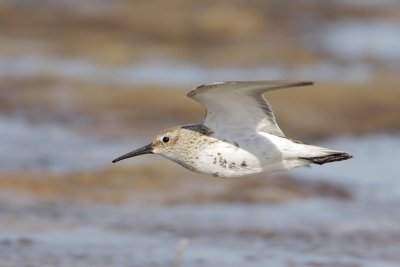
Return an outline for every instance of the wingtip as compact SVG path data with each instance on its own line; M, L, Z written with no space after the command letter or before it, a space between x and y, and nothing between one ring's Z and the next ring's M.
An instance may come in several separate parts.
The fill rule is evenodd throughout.
M206 84L203 84L191 90L187 93L187 97L192 98L196 98L196 94L197 95L207 90L218 86L224 84L231 84L229 85L240 84L252 83L255 85L257 84L262 85L262 83L269 83L268 85L270 90L273 90L285 88L294 87L309 86L314 85L314 81L295 81L281 80L269 81L265 81L259 80L261 81L223 81Z
M196 94L196 89L198 88L191 90L187 93L187 97L191 98L195 96Z
M296 85L299 86L309 86L314 85L314 82L312 81L300 81L302 82L297 82Z
M221 81L219 82L209 83L200 85L191 90L187 93L187 97L193 98L193 97L197 95L197 93L205 88L209 88L208 87L217 85L226 83L228 82Z

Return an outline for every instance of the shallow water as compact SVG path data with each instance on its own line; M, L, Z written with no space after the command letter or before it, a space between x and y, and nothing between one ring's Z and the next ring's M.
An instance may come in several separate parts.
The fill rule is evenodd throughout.
M400 58L400 23L393 23L380 20L356 20L352 19L333 23L326 26L320 33L318 37L321 43L321 49L333 54L337 58L348 61L361 61L364 59L374 59L384 63L396 66L400 66L399 62Z
M375 266L397 266L400 261L400 193L400 187L397 164L400 160L400 156L396 149L400 143L399 136L382 134L360 137L344 137L324 142L320 145L346 150L355 156L353 160L307 169L299 169L291 172L305 180L314 179L331 181L343 185L354 193L351 200L330 199L317 197L280 204L255 204L233 203L208 205L140 206L134 202L121 206L42 201L3 192L0 199L0 265L23 266L28 262L35 266L171 266L180 240L184 238L190 241L182 256L181 266Z
M330 147L348 152L354 156L353 159L339 163L313 167L312 169L297 169L293 171L294 175L302 177L306 179L322 179L344 185L354 191L360 198L372 200L375 202L392 202L400 204L400 172L399 174L400 151L396 148L400 148L400 136L394 135L381 134L361 137L353 137L349 136L333 139L319 144L322 146Z
M60 125L50 123L34 124L30 123L23 119L15 118L8 118L0 116L0 136L2 153L0 153L0 172L25 171L42 171L59 173L63 173L75 171L92 170L101 169L111 164L111 160L123 152L139 145L133 140L124 140L112 141L92 135L84 135L66 128Z
M183 254L182 262L183 266L224 266L287 266L290 262L297 266L307 266L313 263L322 266L364 266L395 266L400 260L398 248L400 244L400 228L398 224L399 216L385 213L382 206L377 209L368 207L364 204L315 199L280 205L244 205L238 204L203 206L182 206L157 208L121 207L117 209L109 207L75 207L50 206L41 211L28 206L24 208L14 207L16 211L32 212L31 217L40 214L40 218L31 219L29 226L19 223L1 227L0 259L4 262L23 263L27 262L39 266L46 262L50 266L96 266L100 265L115 266L169 266L173 259L178 242L184 237L191 242ZM1 220L10 221L14 219L3 215ZM58 211L58 215L48 216L53 211Z
M399 6L399 2L396 0L330 0L331 3L339 5L348 6L348 5L375 8L390 8Z
M281 66L265 66L241 68L220 68L204 67L191 63L180 63L157 61L159 62L143 62L135 64L117 67L106 66L83 60L73 59L52 58L43 56L28 56L19 58L0 58L0 77L26 78L45 75L62 79L80 80L80 81L126 85L140 85L197 86L201 84L227 80L301 79L306 81L308 76L317 81L334 81L338 82L337 77L340 77L339 82L365 82L370 79L371 69L366 65L358 63L344 65L331 63L326 62L308 66L295 66L291 67Z

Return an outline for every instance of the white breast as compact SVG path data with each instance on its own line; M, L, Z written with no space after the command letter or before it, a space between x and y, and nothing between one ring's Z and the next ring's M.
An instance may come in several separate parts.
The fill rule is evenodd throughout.
M229 140L219 141L205 146L198 154L193 166L198 172L221 177L227 177L248 175L262 172L263 171L276 171L282 169L281 160L281 154L279 148L272 142L262 134L254 133L255 134L240 137L235 139L234 141Z

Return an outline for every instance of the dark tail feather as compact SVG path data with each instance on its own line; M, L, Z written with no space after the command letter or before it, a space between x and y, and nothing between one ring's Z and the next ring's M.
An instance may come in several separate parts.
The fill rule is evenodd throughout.
M328 155L313 157L302 157L301 159L309 160L312 163L320 165L327 163L338 161L346 160L352 158L352 156L346 153L342 152L336 152L338 153L333 153Z

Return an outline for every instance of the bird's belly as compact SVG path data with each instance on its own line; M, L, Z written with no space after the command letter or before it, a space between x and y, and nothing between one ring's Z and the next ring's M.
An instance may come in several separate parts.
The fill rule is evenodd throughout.
M198 154L198 158L193 165L197 172L212 175L218 177L234 177L248 175L258 173L263 171L262 165L259 159L251 153L234 145L224 145L224 144L215 148L202 150L202 152Z
M276 143L267 136L259 135L251 135L249 136L244 136L239 140L232 142L221 141L208 146L199 151L195 160L191 164L195 171L206 174L222 177L233 177L249 175L264 172L272 172L284 170L285 168L282 162L282 154Z

